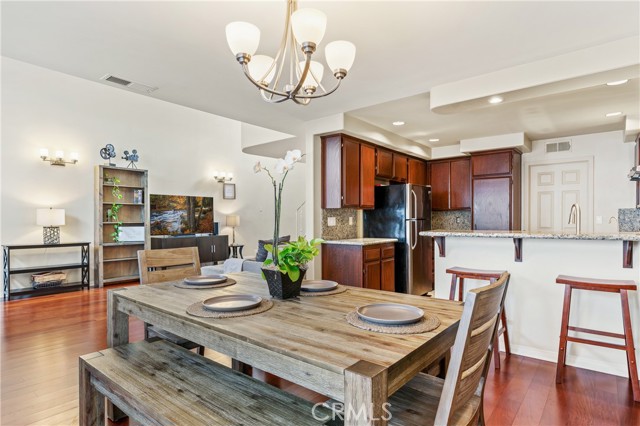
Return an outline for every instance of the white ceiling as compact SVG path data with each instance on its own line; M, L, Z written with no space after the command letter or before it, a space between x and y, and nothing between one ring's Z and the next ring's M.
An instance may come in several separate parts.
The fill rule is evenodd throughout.
M640 24L639 2L588 1L558 2L301 1L300 7L317 7L328 15L328 28L323 43L338 39L350 40L357 45L356 63L338 91L305 107L289 103L274 105L262 101L256 89L245 78L225 42L224 27L229 21L244 20L254 23L263 31L259 53L273 54L278 46L286 2L278 1L141 2L2 2L2 55L94 81L108 73L159 88L152 97L286 133L300 135L303 122L344 112L420 143L437 146L454 144L461 139L524 131L532 140L622 127L623 118L603 120L603 112L618 110L638 116L639 93L638 78L618 88L600 87L568 92L448 115L433 114L429 109L429 90L435 86L638 35ZM389 124L396 119L408 122L400 129ZM437 144L426 142L431 137L441 138Z

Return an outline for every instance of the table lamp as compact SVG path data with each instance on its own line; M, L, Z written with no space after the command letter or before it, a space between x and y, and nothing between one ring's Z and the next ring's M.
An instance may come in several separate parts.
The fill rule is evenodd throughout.
M36 221L37 225L43 226L43 243L48 245L55 244L60 244L60 230L59 226L65 225L65 209L56 209L50 208L46 209L42 208L43 209L37 209L37 216Z
M226 226L232 227L232 245L236 244L235 243L235 227L239 226L240 222L239 216L237 215L227 215L226 218Z

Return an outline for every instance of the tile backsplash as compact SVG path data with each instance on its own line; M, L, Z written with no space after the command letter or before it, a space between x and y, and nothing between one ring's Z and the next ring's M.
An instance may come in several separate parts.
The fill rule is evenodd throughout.
M618 210L618 221L619 231L624 232L640 232L640 209L634 208L625 208Z
M333 240L357 238L357 209L322 209L322 238L326 240ZM329 220L330 218L335 220L335 226L329 226ZM349 225L349 218L352 218L352 225Z
M447 230L471 230L471 210L456 210L452 211L432 211L432 229Z

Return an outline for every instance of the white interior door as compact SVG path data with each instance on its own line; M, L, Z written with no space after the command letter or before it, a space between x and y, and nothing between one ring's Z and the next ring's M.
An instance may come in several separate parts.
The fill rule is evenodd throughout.
M529 165L529 181L531 190L529 196L529 231L575 233L575 224L568 225L571 205L575 203L581 207L581 229L586 232L592 232L592 191L589 178L590 166L588 160L562 163Z

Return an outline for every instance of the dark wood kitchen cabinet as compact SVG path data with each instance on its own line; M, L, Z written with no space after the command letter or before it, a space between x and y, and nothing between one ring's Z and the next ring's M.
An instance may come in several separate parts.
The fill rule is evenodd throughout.
M375 182L375 169L376 151L374 147L360 143L360 181L359 185L360 197L360 208L374 208L375 204L374 192Z
M408 178L408 162L409 158L407 156L381 148L376 148L376 176L380 178L388 179L399 182L407 182Z
M412 184L423 185L428 185L427 168L427 164L425 161L409 158L408 161L408 175L407 182Z
M459 210L471 208L471 187L470 164L469 158L453 159L441 160L430 162L430 176L429 181L432 188L432 210Z
M391 291L395 291L395 247L393 243L380 244L361 246L362 245L328 244L324 243L322 247L322 278L335 281L341 284L372 289Z
M346 135L333 135L322 137L322 208L370 208L374 207L373 192L375 177L375 148L368 145L361 145L358 140Z
M408 157L401 154L395 153L393 154L394 170L394 175L392 180L400 182L407 182L408 172Z
M473 154L471 160L472 182L472 225L474 230L521 230L521 154L516 150L509 149Z
M376 148L376 176L382 178L390 179L393 178L394 166L393 157L393 153L388 150L380 148Z

